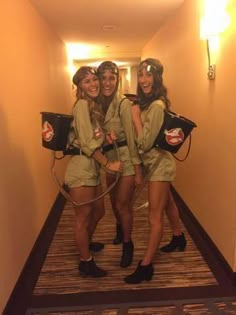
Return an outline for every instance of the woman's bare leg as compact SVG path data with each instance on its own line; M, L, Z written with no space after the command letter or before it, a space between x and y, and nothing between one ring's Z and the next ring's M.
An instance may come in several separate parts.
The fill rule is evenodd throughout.
M115 195L116 197L115 190L115 186L110 192L109 194L112 208L117 223L120 224L120 220L118 210L116 208L116 200ZM106 175L106 179L107 187L110 187L114 182L116 178L114 175L110 174L107 173Z
M87 204L89 205L84 205L79 207L75 206L74 207L76 219L75 222L75 237L81 260L88 260L91 256L89 249L89 239L88 230L89 226L92 207L91 204ZM70 193L70 194L72 198L75 202L80 203L85 202L94 198L95 194L95 187L77 187L75 188L71 188Z
M105 213L104 200L103 196L102 198L91 204L92 209L90 217L90 221L88 229L89 240L91 240L94 233L97 225L100 220L101 220ZM100 185L96 187L95 188L95 197L96 197L102 194L102 186Z
M141 263L143 265L148 265L151 263L162 238L163 226L163 216L164 210L168 200L169 188L169 182L148 182L148 191L149 209L149 213L150 231L149 236L148 245Z
M170 188L169 187L168 200L166 208L166 214L170 223L171 228L174 236L175 234L176 236L181 235L182 231L181 232L180 219L179 212L170 190Z
M116 208L118 212L120 220L122 226L123 236L123 242L127 242L130 241L131 237L133 224L132 203L134 191L135 187L134 176L124 176L119 179L114 191Z

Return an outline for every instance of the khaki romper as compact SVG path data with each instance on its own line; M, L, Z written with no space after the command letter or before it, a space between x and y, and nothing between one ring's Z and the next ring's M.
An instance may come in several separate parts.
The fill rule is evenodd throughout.
M174 159L171 153L167 151L159 149L152 148L155 140L162 125L164 117L164 113L165 105L162 100L155 100L145 109L141 113L141 118L143 126L142 133L138 136L137 141L138 150L141 156L143 162L147 180L152 181L173 181L175 177L176 171L176 164Z
M131 107L131 103L127 98L120 104L121 100L125 97L118 94L116 94L108 109L106 114L103 128L106 132L113 131L117 134L117 143L125 140L127 141L127 145L118 148L118 156L116 150L111 150L105 153L106 157L110 160L115 160L120 159L123 163L123 169L122 176L127 176L136 174L133 165L142 163L140 159L135 141L134 127L132 122Z
M65 174L65 182L70 188L82 186L97 186L100 182L100 166L91 156L96 149L101 147L104 140L104 135L98 121L92 123L90 117L88 101L84 100L78 100L73 109L73 115L74 119L72 123L72 129L70 133L69 140L75 147L80 148L83 154L77 155L72 155L68 163ZM98 129L100 131L97 133Z

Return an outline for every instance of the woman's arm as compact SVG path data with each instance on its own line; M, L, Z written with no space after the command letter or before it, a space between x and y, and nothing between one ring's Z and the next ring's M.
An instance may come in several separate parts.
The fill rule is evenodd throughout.
M136 133L137 137L138 136L141 134L143 127L141 119L141 111L139 105L133 105L131 109L132 111L132 117Z
M150 150L153 146L156 138L162 125L164 117L164 104L161 100L157 100L152 103L149 106L142 114L142 121L141 118L141 111L139 107L138 109L136 104L132 110L133 112L133 120L137 135L137 142L139 153L141 154Z

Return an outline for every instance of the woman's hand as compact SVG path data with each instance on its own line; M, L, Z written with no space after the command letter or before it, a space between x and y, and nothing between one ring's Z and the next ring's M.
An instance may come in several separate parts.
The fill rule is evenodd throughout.
M106 133L106 141L108 144L112 144L113 142L117 140L117 136L115 132L114 131L110 131Z
M123 165L122 162L118 161L108 161L106 165L105 164L105 168L109 173L109 171L112 172L117 172L122 173L123 169Z

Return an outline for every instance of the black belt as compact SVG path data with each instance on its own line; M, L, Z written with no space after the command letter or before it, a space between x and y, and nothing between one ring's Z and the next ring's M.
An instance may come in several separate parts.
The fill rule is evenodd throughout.
M103 146L102 149L103 152L107 152L114 149L115 148L113 144L110 144ZM122 140L124 141L116 142L116 145L119 147L127 146L127 142L126 140Z
M72 148L68 148L62 153L65 155L85 155L85 154L80 148L74 147L70 147Z

